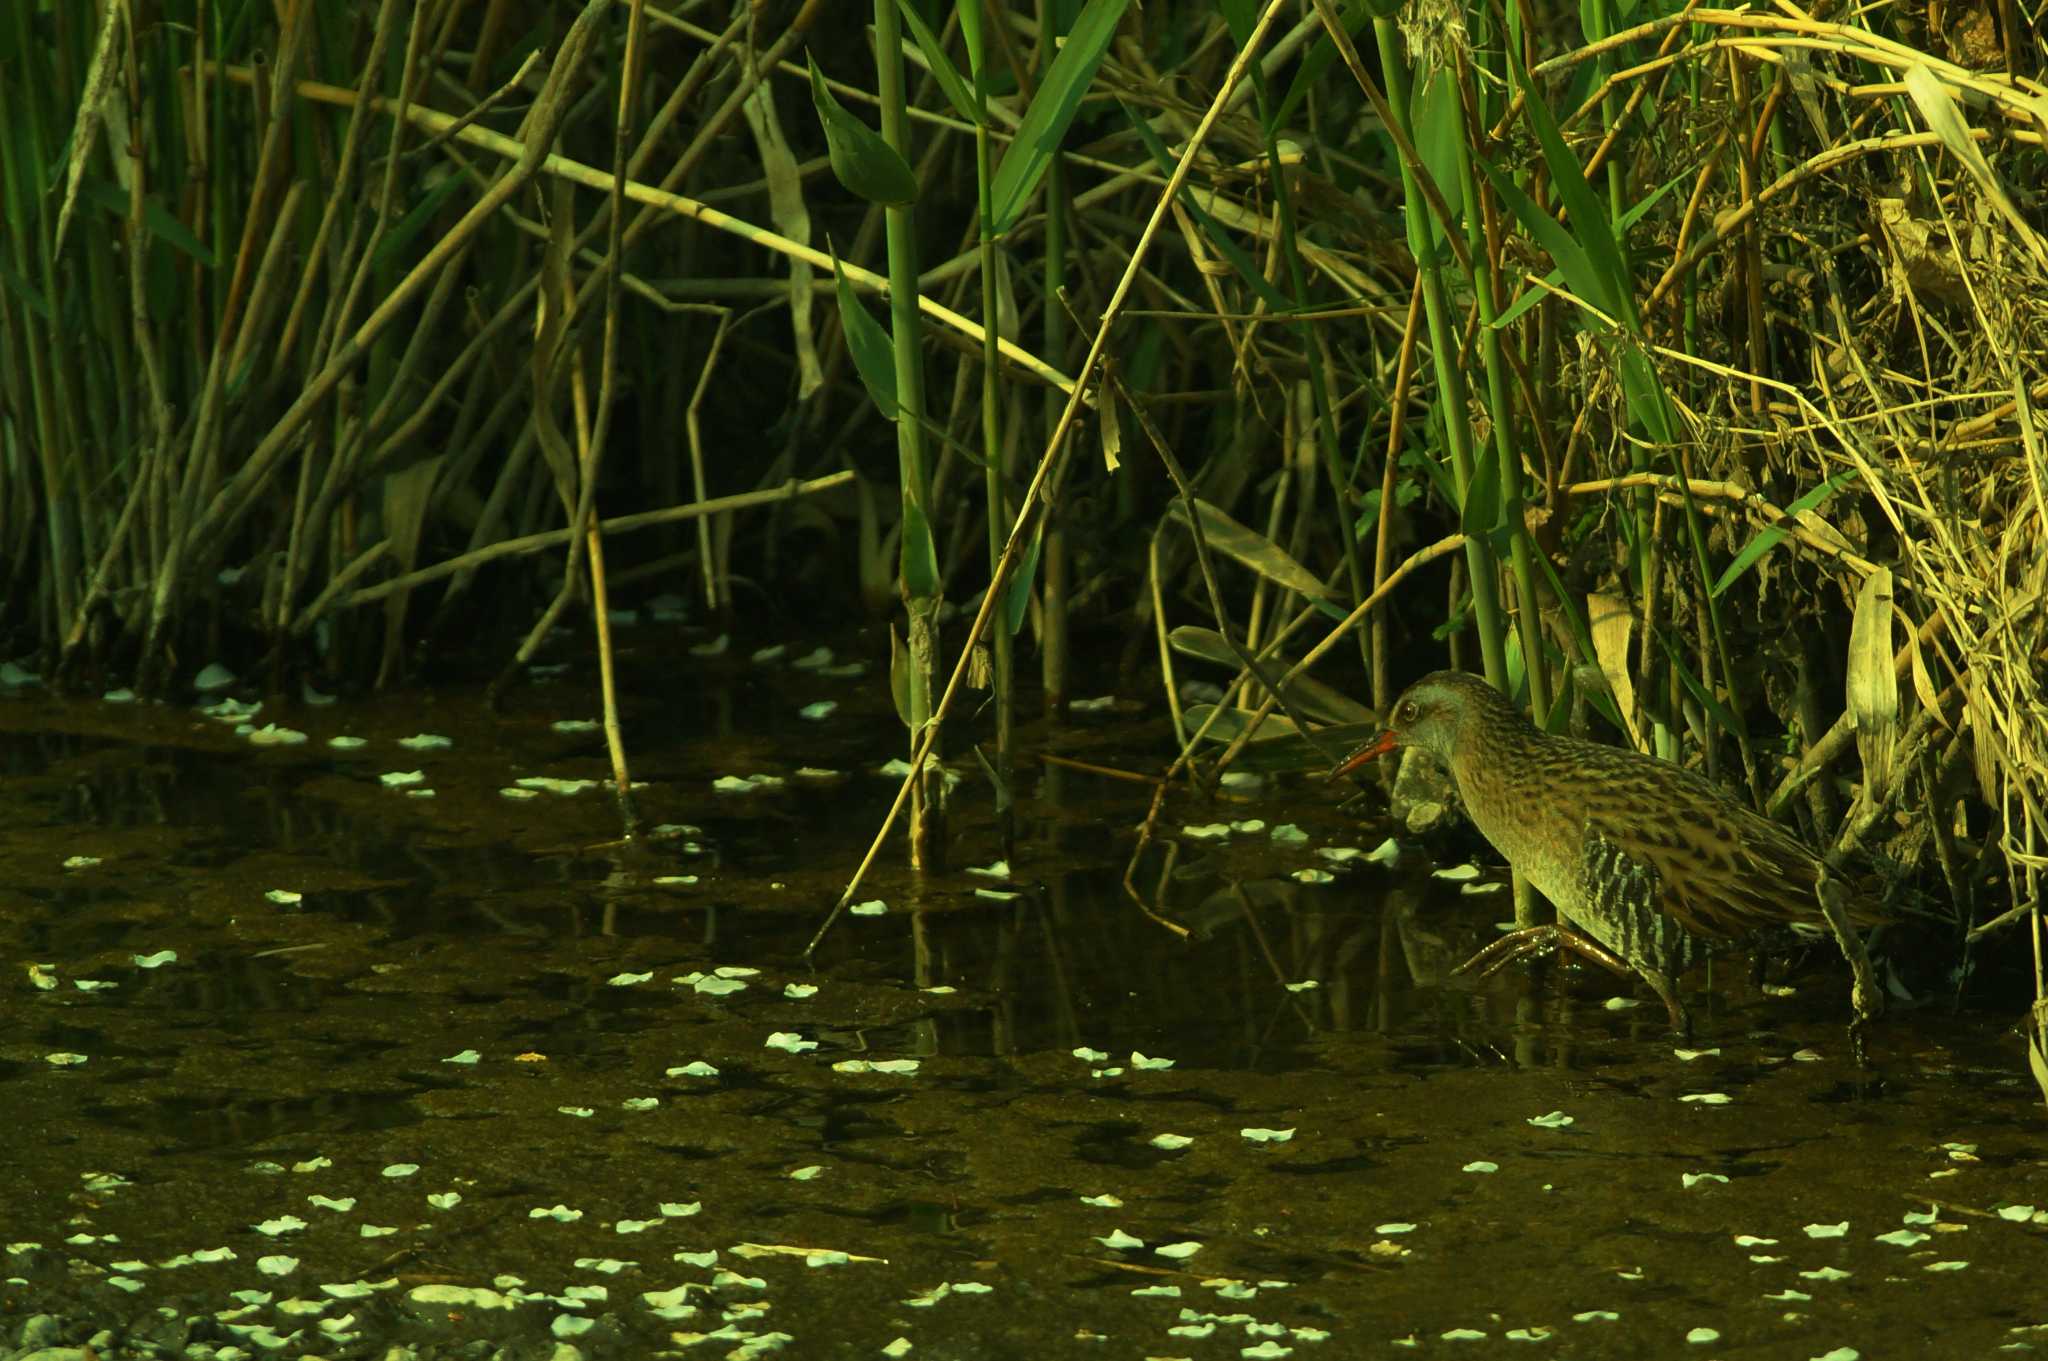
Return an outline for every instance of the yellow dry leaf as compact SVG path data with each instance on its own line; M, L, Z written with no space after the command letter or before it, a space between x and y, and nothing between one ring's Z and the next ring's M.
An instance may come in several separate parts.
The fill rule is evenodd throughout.
M1892 662L1892 576L1888 568L1880 567L1863 583L1853 618L1846 671L1846 705L1855 727L1864 776L1863 797L1872 803L1881 798L1889 783L1899 712L1897 679Z
M1630 740L1637 750L1644 750L1644 744L1635 720L1635 699L1629 668L1630 645L1633 631L1634 613L1628 601L1620 597L1601 593L1590 593L1586 598L1586 610L1595 653L1603 676L1628 729Z

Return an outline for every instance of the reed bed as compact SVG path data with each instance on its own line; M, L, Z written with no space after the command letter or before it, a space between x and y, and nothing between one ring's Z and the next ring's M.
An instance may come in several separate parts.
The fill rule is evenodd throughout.
M2040 877L2048 861L2048 489L2047 85L2040 18L2009 4L1807 10L1592 3L1539 17L1515 7L1231 0L1214 7L1076 3L286 3L10 6L0 21L0 574L4 636L70 684L121 672L162 690L195 643L229 631L278 669L323 667L389 683L486 599L518 601L507 675L565 609L605 619L607 547L723 616L802 526L898 642L889 681L918 773L904 783L914 860L944 846L941 733L982 750L988 781L965 795L1009 806L1017 670L1035 658L1046 707L1067 701L1073 622L1142 626L1124 669L1161 686L1183 744L1171 773L1204 782L1257 738L1367 721L1404 678L1397 654L1435 646L1526 699L1541 722L1587 724L1748 787L1759 805L1955 908L1959 942L2025 925L2040 991ZM1181 706L1185 669L1228 662L1224 702ZM945 722L970 684L995 689L990 718Z

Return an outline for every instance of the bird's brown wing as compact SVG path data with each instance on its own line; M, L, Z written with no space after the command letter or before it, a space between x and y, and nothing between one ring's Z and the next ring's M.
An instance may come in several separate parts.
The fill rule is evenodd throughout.
M1626 851L1620 859L1637 862L1632 873L1656 885L1656 906L1692 933L1710 939L1740 938L1764 929L1823 924L1815 887L1821 867L1817 857L1782 828L1737 806L1701 780L1666 778L1653 790L1638 789L1619 798L1592 800L1586 811L1587 845L1605 842Z

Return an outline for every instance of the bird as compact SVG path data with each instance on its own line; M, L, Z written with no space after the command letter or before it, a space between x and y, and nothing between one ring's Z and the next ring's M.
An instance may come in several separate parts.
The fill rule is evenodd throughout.
M1678 978L1720 950L1796 935L1832 933L1854 972L1852 1037L1861 1050L1861 1027L1882 1005L1857 928L1884 920L1876 907L1852 895L1824 860L1789 831L1738 803L1710 781L1673 763L1601 743L1542 732L1510 700L1477 675L1439 670L1413 683L1394 701L1386 730L1353 751L1330 774L1337 779L1398 748L1422 749L1449 770L1470 819L1506 860L1555 906L1563 922L1514 930L1461 967L1490 973L1512 961L1570 950L1620 973L1640 976L1665 1004L1674 1031L1690 1034L1690 1016L1678 996Z

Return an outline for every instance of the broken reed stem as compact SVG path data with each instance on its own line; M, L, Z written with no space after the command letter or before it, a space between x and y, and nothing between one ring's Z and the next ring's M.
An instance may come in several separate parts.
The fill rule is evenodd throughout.
M321 596L296 617L292 632L301 634L330 609L354 608L450 575L474 569L501 558L547 551L568 544L578 531L572 526L504 540L366 588L335 600L368 565L388 551L388 542L382 540L345 568ZM613 537L646 528L808 496L852 484L857 474L850 469L803 481L792 481L781 486L606 519L590 527Z
M1591 495L1634 488L1654 488L1668 504L1682 505L1682 497L1688 490L1693 498L1738 503L1808 547L1837 559L1866 577L1877 570L1877 565L1851 552L1845 540L1837 544L1806 528L1804 524L1748 488L1726 481L1681 478L1670 474L1638 473L1571 484L1560 489L1561 496Z
M630 179L623 186L625 198L699 223L793 259L804 260L829 275L835 265L831 256L681 195ZM447 135L515 162L528 154L528 149L515 139L480 126L461 126L457 117L416 105L400 109L383 96L372 96L371 105L376 111L404 118L434 135ZM612 173L552 152L541 158L536 169L600 191L610 190ZM1018 369L1070 395L1076 381L1009 340L998 339L998 351ZM917 303L923 315L979 345L984 338L981 325L920 293ZM356 92L313 81L299 81L292 88L303 99L348 108L357 105ZM849 281L887 298L889 285L884 277L843 260L838 266ZM248 67L208 62L205 67L231 80L247 84L253 79Z

